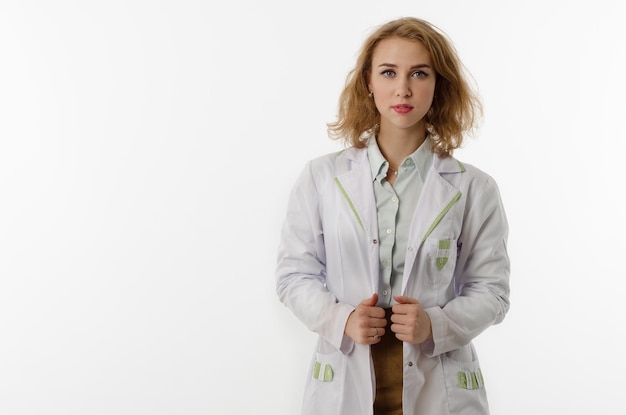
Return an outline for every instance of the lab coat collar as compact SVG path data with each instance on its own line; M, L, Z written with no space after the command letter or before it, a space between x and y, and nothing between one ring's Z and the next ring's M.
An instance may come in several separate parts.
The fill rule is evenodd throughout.
M371 136L368 143L367 152L372 175L372 181L380 180L387 175L389 164L383 155L379 147L375 136ZM406 158L411 158L417 169L420 179L424 180L427 175L431 165L433 156L431 148L432 148L432 143L428 136L425 141L411 154Z
M363 148L357 148L351 147L342 151L339 156L339 160L347 160L354 163L350 166L344 163L339 163L344 165L344 169L337 169L337 176L339 176L343 173L355 168L363 168L363 164L369 169L369 165L367 151L367 147ZM432 168L440 174L459 173L465 172L465 168L462 163L453 157L440 157L435 154L433 161ZM369 178L371 182L371 172Z
M461 173L465 172L465 168L462 163L453 157L452 156L443 158L436 155L432 166L441 174L452 173Z

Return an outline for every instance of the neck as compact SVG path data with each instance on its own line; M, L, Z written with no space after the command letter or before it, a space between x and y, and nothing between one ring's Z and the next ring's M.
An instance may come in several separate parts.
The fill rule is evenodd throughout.
M417 132L402 130L391 133L387 131L379 131L377 138L377 142L382 154L389 163L393 169L397 169L400 163L408 156L417 150L426 138L426 133L425 128Z

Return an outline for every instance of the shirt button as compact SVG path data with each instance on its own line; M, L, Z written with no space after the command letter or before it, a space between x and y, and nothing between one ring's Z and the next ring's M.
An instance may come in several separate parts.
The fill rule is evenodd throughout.
M397 197L393 196L395 197L392 197L392 201L395 202L399 201L398 200Z
M413 366L413 362L409 362L408 365L408 366L412 367Z
M413 248L411 247L409 247L408 250L409 252L413 252Z
M377 244L378 243L377 239L373 239L372 243L373 241L373 244Z
M391 229L387 229L386 232L387 234L391 234L392 232L392 230Z
M388 295L388 291L387 290L383 290L382 294L385 296L387 296Z

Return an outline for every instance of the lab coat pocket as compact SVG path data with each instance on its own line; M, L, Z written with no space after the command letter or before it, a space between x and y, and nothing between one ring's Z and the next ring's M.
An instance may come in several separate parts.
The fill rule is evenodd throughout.
M460 349L449 352L442 356L442 361L447 393L448 403L451 413L458 414L489 414L488 406L483 377L478 360L472 346L468 345Z
M309 377L305 394L305 407L316 408L317 413L332 414L338 411L343 393L345 370L345 355L339 351L334 351L330 353L316 353L309 371Z
M425 247L427 254L427 271L430 283L437 287L447 286L451 281L455 268L457 256L457 240L453 239L448 239L430 238L425 241Z

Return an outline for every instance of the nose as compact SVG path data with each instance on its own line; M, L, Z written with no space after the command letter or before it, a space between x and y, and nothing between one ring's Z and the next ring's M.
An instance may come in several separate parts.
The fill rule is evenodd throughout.
M408 82L404 81L399 81L398 85L397 86L397 93L396 91L397 96L402 97L409 97L413 94L412 93L409 87Z

